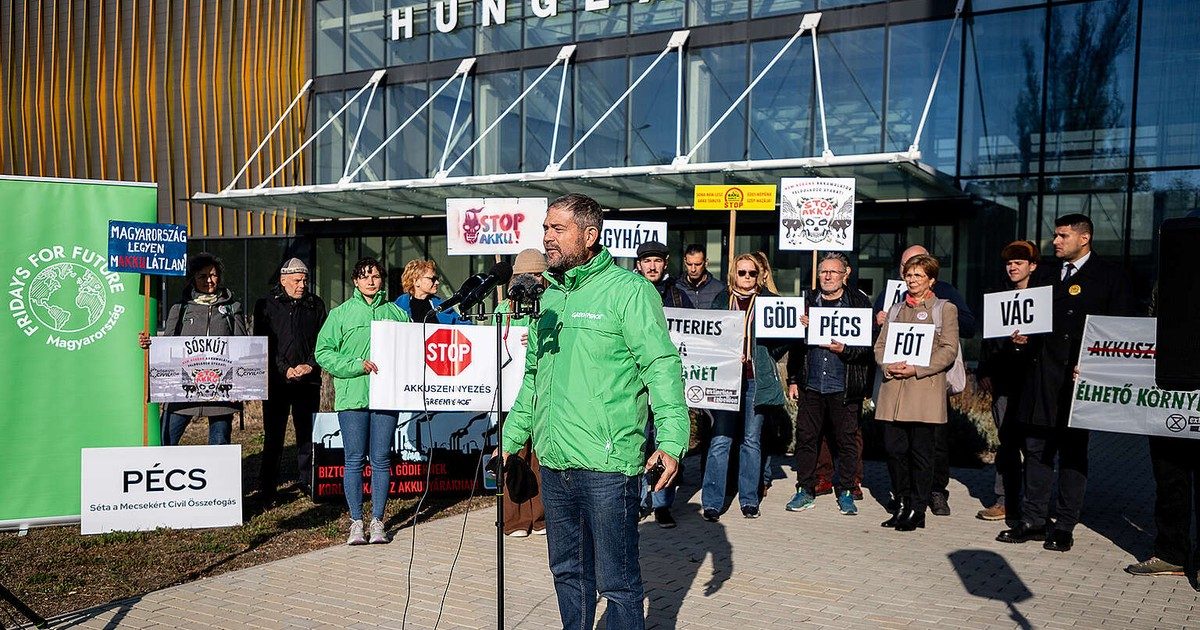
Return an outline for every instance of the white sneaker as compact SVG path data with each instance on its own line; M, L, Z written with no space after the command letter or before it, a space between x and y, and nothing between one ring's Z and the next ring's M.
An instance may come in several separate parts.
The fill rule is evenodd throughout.
M367 544L364 533L363 523L361 519L351 520L350 533L347 541L347 545L360 545Z
M535 535L543 536L546 535L546 530L547 529L544 528L540 529L535 529L531 532Z
M370 544L387 544L389 541L384 530L383 523L377 519L373 519L370 524L369 530L370 534Z
M525 530L517 530L506 534L506 536L516 538L523 538L529 536L529 532Z

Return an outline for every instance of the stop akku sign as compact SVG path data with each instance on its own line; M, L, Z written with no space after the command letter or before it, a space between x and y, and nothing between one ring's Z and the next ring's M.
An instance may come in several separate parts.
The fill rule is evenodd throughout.
M440 329L431 334L425 341L425 361L428 367L435 373L441 376L457 376L470 365L472 346L467 336L455 330L449 329Z

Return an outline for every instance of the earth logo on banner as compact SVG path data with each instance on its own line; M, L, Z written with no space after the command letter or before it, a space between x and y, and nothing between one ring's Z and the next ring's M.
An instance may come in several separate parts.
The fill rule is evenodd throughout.
M456 330L448 329L441 329L436 331L427 338L425 344L425 360L428 367L435 373L441 376L456 376L465 370L471 363L472 345L467 336Z
M15 324L27 337L45 340L45 344L72 351L78 350L102 339L113 329L126 309L108 297L125 291L119 275L108 270L105 255L79 245L50 244L27 255L28 265L19 265L12 271L9 282L9 310Z
M850 251L853 247L855 183L854 178L783 178L781 182L780 223L780 249L804 250Z

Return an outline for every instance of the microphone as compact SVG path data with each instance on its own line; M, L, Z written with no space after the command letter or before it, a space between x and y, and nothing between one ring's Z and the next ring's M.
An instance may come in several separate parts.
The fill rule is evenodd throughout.
M509 290L508 295L509 299L515 302L522 303L535 301L541 294L544 289L537 280L535 275L528 274L523 274L518 276Z
M502 261L495 264L487 274L477 274L471 278L482 276L481 280L477 283L468 279L455 295L441 304L437 311L444 312L448 307L456 304L460 305L460 309L464 311L468 310L485 299L490 291L499 285L508 283L512 276L512 264Z
M458 291L446 300L433 309L434 312L441 313L446 311L457 305L475 289L485 282L486 278L486 274L479 273L471 276L463 282Z

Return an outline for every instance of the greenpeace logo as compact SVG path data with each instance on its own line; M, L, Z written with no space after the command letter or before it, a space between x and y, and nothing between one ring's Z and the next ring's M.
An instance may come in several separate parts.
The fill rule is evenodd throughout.
M1130 358L1154 360L1156 352L1155 348L1156 344L1151 342L1118 341L1114 340L1095 341L1087 350L1089 356Z
M579 319L602 320L604 317L604 315L595 313L587 312L575 312L570 316L574 319Z

